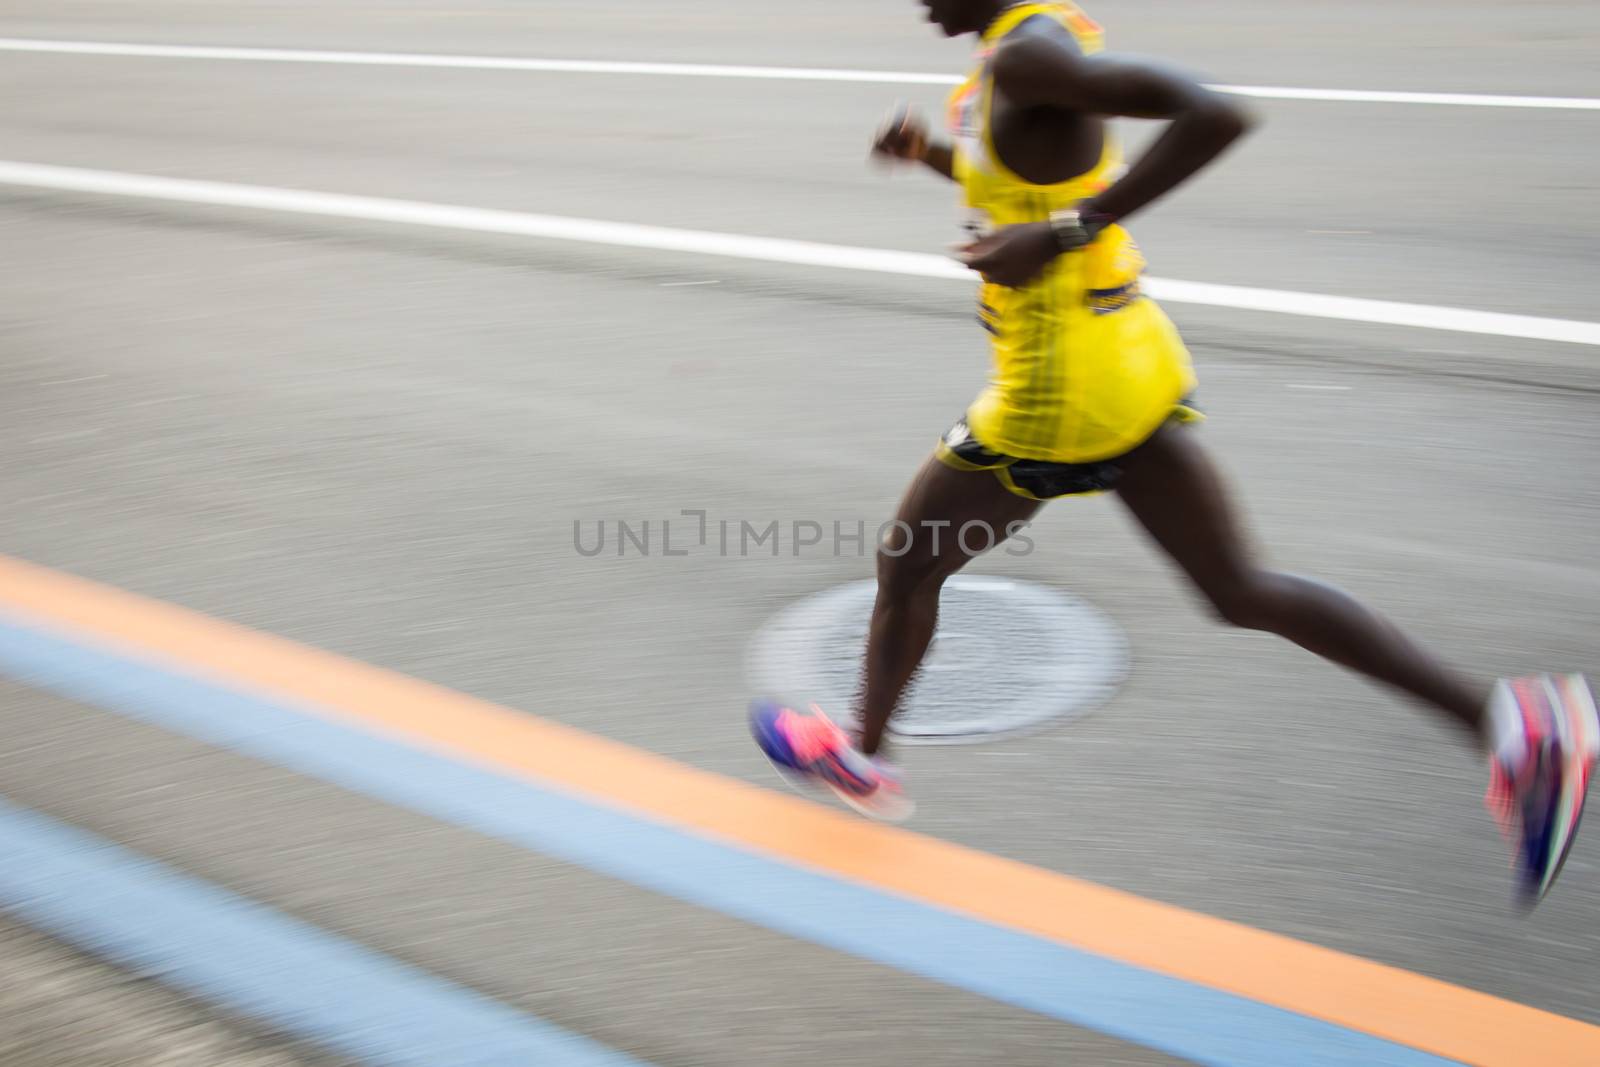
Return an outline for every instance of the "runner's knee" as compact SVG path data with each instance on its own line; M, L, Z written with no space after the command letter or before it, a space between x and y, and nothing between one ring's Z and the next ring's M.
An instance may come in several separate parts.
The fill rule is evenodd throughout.
M960 565L952 565L947 553L936 551L931 542L915 537L910 529L902 524L895 524L885 531L879 543L876 560L880 592L894 600L939 589L943 583Z
M1203 590L1218 618L1226 624L1244 629L1257 630L1270 629L1276 598L1276 576L1269 571L1243 570L1207 584Z

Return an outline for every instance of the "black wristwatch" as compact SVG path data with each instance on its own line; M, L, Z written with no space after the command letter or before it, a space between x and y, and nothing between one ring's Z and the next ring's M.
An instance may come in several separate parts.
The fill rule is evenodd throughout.
M1049 217L1050 228L1058 249L1062 253L1075 252L1089 245L1113 220L1103 212L1073 208L1051 213Z

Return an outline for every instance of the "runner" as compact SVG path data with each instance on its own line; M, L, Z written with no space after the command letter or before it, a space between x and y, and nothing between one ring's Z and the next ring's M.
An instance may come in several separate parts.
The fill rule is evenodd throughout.
M752 710L752 729L767 756L793 777L822 784L863 813L898 820L912 811L899 774L882 755L885 727L932 641L944 581L1025 522L1049 499L1112 491L1228 624L1272 633L1424 702L1461 727L1491 758L1488 804L1514 842L1521 898L1531 906L1548 892L1574 840L1600 747L1600 722L1589 686L1581 676L1506 679L1483 692L1454 673L1387 621L1337 589L1257 564L1226 484L1188 423L1199 421L1190 356L1166 315L1139 287L1145 261L1121 222L1189 179L1249 130L1251 119L1238 102L1158 64L1101 55L1102 31L1073 3L921 0L946 36L978 35L975 69L950 99L951 144L934 140L917 116L902 108L882 129L873 147L878 156L922 164L961 185L970 217L962 260L982 277L978 316L992 339L994 378L916 474L878 557L878 593L869 630L859 736L851 737L818 709L802 712L761 701ZM1167 130L1137 162L1125 169L1107 118L1165 119ZM951 536L970 525L986 536Z

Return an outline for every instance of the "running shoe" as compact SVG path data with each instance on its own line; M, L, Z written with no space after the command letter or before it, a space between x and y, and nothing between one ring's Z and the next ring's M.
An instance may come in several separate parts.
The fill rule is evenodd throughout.
M868 756L855 747L847 733L815 706L807 714L762 699L751 706L750 723L754 739L778 771L794 786L820 786L863 815L895 823L910 817L915 805L906 795L900 773L885 760Z
M1550 891L1574 843L1585 803L1588 786L1600 757L1600 721L1592 691L1583 676L1573 675L1559 678L1544 676L1500 681L1493 699L1512 701L1523 719L1526 747L1523 757L1514 767L1498 759L1491 760L1491 779L1486 802L1513 846L1520 901L1530 909Z

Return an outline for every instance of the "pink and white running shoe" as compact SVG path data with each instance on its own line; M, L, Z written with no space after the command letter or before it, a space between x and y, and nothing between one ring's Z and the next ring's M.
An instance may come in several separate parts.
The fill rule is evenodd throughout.
M856 748L847 734L814 705L807 714L765 700L757 700L751 708L750 727L758 745L784 777L795 785L820 785L862 815L895 823L909 818L915 807L905 792L899 772L885 760L866 755Z
M1600 720L1592 692L1584 677L1573 675L1557 678L1542 676L1501 681L1496 688L1495 701L1511 701L1523 720L1526 748L1514 766L1497 758L1491 761L1491 780L1485 802L1513 846L1521 901L1529 908L1541 901L1554 883L1574 843L1585 804L1588 787L1600 757Z

